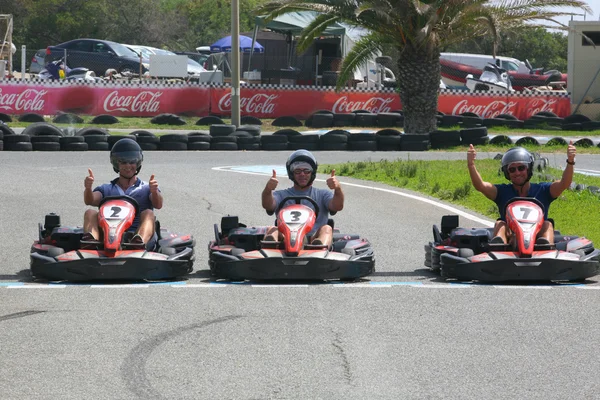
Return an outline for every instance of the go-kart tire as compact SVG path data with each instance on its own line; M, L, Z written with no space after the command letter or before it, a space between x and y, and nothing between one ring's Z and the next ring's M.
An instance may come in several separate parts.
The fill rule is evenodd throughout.
M260 143L238 143L238 150L254 151L262 149L261 148Z
M592 140L588 138L583 138L576 141L575 141L574 145L577 147L593 147L594 145Z
M88 143L88 150L91 151L107 151L109 150L109 146L108 142L91 142L93 143Z
M397 113L389 113L383 112L385 113L378 113L377 116L377 126L382 127L389 127L387 128L396 127L397 125L399 120L404 118L403 116Z
M177 142L187 144L188 142L188 135L184 134L165 134L161 136L160 137L160 142L161 144L167 142Z
M376 140L377 146L378 151L399 151L401 146L401 136L377 136Z
M18 121L21 122L35 123L38 122L45 122L45 120L43 116L39 114L33 113L26 113L19 116Z
M234 132L238 128L234 125L228 124L214 124L209 127L210 136L215 137L222 136L226 136Z
M318 150L319 150L319 143L317 142L294 143L293 143L292 142L288 143L288 149L291 150L298 150L303 149L311 151Z
M299 127L303 126L302 122L298 119L294 117L290 116L282 116L277 118L272 122L272 126L281 127Z
M136 130L128 134L134 136L139 140L140 137L157 137L155 134L146 130Z
M241 124L256 125L260 126L261 124L262 126L262 122L259 118L252 116L242 116L240 120Z
M333 115L332 113L328 114L316 113L310 117L312 120L311 127L316 128L328 128L333 126Z
M88 144L84 142L73 142L71 143L61 144L61 150L64 151L87 151L89 148Z
M160 150L173 151L183 151L188 150L188 143L183 142L179 141L161 141L158 146Z
M331 124L335 127L343 127L354 126L356 117L356 114L352 113L335 113L333 116L333 124Z
M139 145L142 150L147 151L155 151L159 149L159 147L158 143L150 143L140 142ZM110 144L109 146L109 151L110 149Z
M328 133L321 136L319 140L321 144L327 144L331 143L340 144L347 144L349 135L341 133L331 133L337 131L332 131Z
M300 135L293 135L288 137L288 142L291 143L318 143L320 138L320 135L314 134L302 134Z
M33 136L30 141L33 143L44 143L42 142L49 143L60 143L60 140L61 136L53 136L49 135L47 136Z
M80 124L84 122L83 118L82 118L75 114L65 113L60 113L54 117L52 121L53 123L72 124Z
M3 151L4 149L4 144L3 140L0 140L0 151Z
M511 114L505 113L501 114L500 114L494 118L499 119L509 120L518 121L518 118Z
M193 142L189 142L188 145L188 150L193 151L201 151L210 150L211 144L210 146L210 141L197 141Z
M224 122L221 118L214 116L207 116L201 118L197 121L196 121L195 125L202 126L209 126L214 124L218 124L220 125L224 124Z
M361 142L365 142L376 141L376 135L373 133L354 133L356 134L351 134L348 139L349 144L350 143Z
M262 150L271 151L284 151L288 150L288 144L287 142L283 143L276 143L272 142L268 143L261 142L261 148Z
M17 142L9 143L11 142L6 142L4 146L4 151L32 151L32 143L30 142Z
M188 135L188 144L201 142L210 143L212 139L211 135L205 134L197 134L191 135L192 134Z
M237 127L236 132L239 131L244 131L251 134L253 136L260 136L261 132L261 130L260 126L254 125L239 125L241 126Z
M400 151L425 151L429 150L430 146L430 141L428 140L414 141L407 141L406 142L405 137L403 137L401 143Z
M72 143L83 143L85 142L85 138L81 136L65 136L59 138L59 143L60 141L61 145L64 145Z
M153 144L158 145L160 142L160 138L156 136L137 136L136 140L140 145L143 143L149 144Z
M354 126L361 127L376 127L377 125L377 114L371 113L358 113L355 118L354 125Z
M109 137L108 135L107 141L109 144L109 146L112 150L112 146L118 141L126 138L134 140L137 142L137 138L135 136L129 135L110 135Z
M0 141L3 135L14 135L15 133L11 128L4 124L0 123Z
M35 151L60 151L61 147L60 143L56 142L32 142L32 150Z
M89 144L96 143L108 143L107 140L107 136L103 135L86 135L88 136L84 136L84 138L85 142Z
M261 136L261 144L263 145L263 149L265 144L284 144L287 146L288 141L288 136L284 135L276 135L272 134L274 135L265 135Z
M37 122L31 124L24 129L22 133L24 135L33 136L37 136L46 134L47 135L60 136L64 136L64 133L59 128L52 124L44 122Z
M320 149L326 151L347 151L348 149L348 143L344 142L321 142L320 145Z
M3 113L0 113L0 121L7 123L13 122L12 117L7 114Z
M238 150L238 146L237 143L233 142L211 142L211 147L210 145L211 150L233 151Z
M273 133L272 135L280 135L289 137L294 136L298 136L302 135L301 133L293 129L282 129Z
M444 128L448 128L456 126L459 126L462 121L463 117L458 115L445 115L441 117L441 121L439 125L439 126Z
M539 142L534 137L528 136L524 136L526 137L519 138L515 143L515 145L520 146L529 144L530 145L539 145Z
M110 124L114 124L119 123L119 120L114 116L106 114L102 114L93 118L90 122L92 124L99 124L103 125Z
M490 144L501 145L507 145L512 144L512 140L508 136L504 135L495 135L489 142Z
M15 134L10 134L8 135L4 135L3 139L6 144L18 143L31 142L31 138L29 135Z
M106 129L102 128L90 127L85 127L87 128L83 128L76 133L75 136L85 136L83 137L90 135L99 135L110 136L110 134Z
M375 140L362 140L358 141L352 141L348 142L349 150L354 151L377 151L378 147L378 142Z

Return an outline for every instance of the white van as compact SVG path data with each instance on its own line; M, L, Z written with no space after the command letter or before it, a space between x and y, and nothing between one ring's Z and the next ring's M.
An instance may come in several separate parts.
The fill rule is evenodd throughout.
M530 70L526 66L524 62L514 58L501 56L496 56L496 60L492 55L461 53L441 53L439 58L459 63L475 67L475 68L482 69L489 63L493 63L497 65L501 68L507 71L515 71L519 73L530 73Z

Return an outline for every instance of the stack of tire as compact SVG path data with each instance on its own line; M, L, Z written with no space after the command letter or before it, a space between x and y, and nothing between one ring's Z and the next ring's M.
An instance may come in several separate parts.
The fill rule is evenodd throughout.
M276 151L280 151L288 149L289 138L293 136L301 135L300 132L293 129L282 129L275 132L271 135L263 135L260 139L261 143L261 147L263 150Z
M353 135L349 132L345 130L337 129L336 130L332 130L324 134L319 138L321 150L334 151L344 151L348 150L348 146L349 138Z
M108 151L114 143L113 141L109 142L110 135L106 129L101 128L87 127L89 128L84 128L78 131L73 137L79 137L83 138L88 147L88 150L93 151Z
M488 127L482 126L480 127L475 127L467 128L460 130L461 142L465 145L473 144L474 145L483 145L489 143L489 138L487 128Z
M210 150L260 150L261 146L261 129L259 125L241 125L237 127L231 124L214 124L210 126L210 135L211 139Z
M377 146L377 150L382 151L398 151L401 149L402 137L403 136L401 132L395 129L388 128L380 130L375 134L376 138Z
M457 130L451 130L445 131L437 130L430 133L430 140L432 149L444 149L461 145L461 131Z

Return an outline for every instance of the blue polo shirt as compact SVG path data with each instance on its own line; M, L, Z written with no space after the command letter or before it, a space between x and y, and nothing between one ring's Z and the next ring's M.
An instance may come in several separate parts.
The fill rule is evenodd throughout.
M297 190L293 187L283 190L274 191L273 194L276 204L276 208L285 197L298 196L307 196L313 199L319 205L319 214L316 219L313 229L309 232L309 236L313 236L320 227L326 225L330 214L329 205L333 197L333 191L325 189L318 189L311 186L306 190ZM309 207L314 210L314 206L309 202L304 200L300 203ZM285 205L295 204L295 201L288 201Z
M150 191L149 184L138 177L134 185L131 186L124 191L117 183L119 178L114 179L109 183L103 184L95 188L94 192L98 191L102 194L102 198L112 196L126 195L136 200L139 205L139 213L148 209L154 210L150 198ZM135 218L130 229L135 230L139 225L139 214Z
M544 207L544 219L548 220L548 212L551 202L555 200L550 193L551 182L544 182L542 183L530 183L530 187L526 197L531 197L536 199L541 202ZM516 190L512 184L496 184L497 192L496 200L494 200L498 207L500 214L500 219L506 222L505 208L508 201L519 196Z

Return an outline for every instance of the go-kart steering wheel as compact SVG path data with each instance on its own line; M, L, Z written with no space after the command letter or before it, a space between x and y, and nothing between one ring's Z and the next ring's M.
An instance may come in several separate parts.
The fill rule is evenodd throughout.
M125 195L119 195L117 196L109 196L103 197L98 206L99 208L106 202L112 200L122 200L127 202L134 206L135 210L135 214L138 215L139 213L139 205L137 201L133 198L129 196Z
M308 196L288 196L283 199L278 205L275 210L275 215L277 216L278 215L280 210L283 208L287 201L292 200L297 204L301 204L301 200L305 200L309 202L314 206L315 212L315 216L318 216L320 211L319 207L315 200Z

